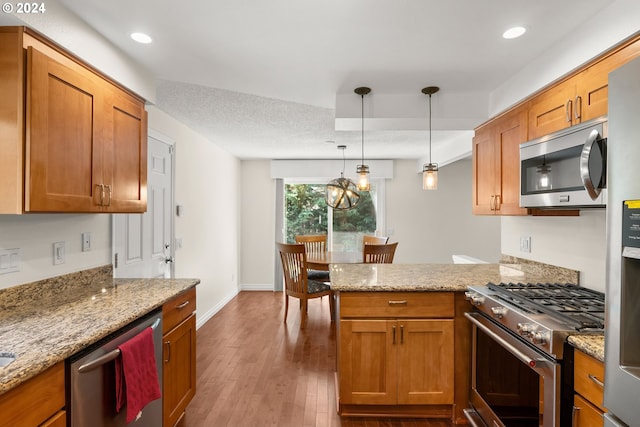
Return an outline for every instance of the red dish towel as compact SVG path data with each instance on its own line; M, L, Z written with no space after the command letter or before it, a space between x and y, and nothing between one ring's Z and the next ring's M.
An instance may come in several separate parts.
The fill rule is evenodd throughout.
M149 327L131 339L120 345L121 356L115 360L116 386L116 409L118 413L123 406L127 405L126 422L129 423L135 419L141 411L148 403L161 397L155 358L153 338L153 330Z

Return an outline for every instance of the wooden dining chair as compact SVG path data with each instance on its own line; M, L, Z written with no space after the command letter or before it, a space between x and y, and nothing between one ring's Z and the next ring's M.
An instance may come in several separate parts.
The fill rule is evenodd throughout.
M397 246L398 242L387 244L370 244L364 245L363 250L363 259L364 263L392 263Z
M389 239L389 237L377 236L367 235L363 235L363 246L369 244L387 244Z
M306 260L306 252L304 244L293 244L275 243L279 252L282 264L285 284L285 288L284 292L285 298L284 322L286 323L290 296L300 300L300 307L301 319L300 328L303 329L306 325L308 300L321 297L328 295L331 319L333 320L334 306L334 302L333 293L330 286L326 283L319 281L308 279Z
M319 234L314 235L295 235L295 242L304 244L305 248L307 254L314 253L323 253L327 251L327 234ZM314 270L313 269L308 271L308 279L326 282L330 281L330 276L328 271Z

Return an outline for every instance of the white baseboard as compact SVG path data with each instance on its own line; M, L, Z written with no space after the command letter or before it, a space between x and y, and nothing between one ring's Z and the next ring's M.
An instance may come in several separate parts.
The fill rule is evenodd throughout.
M212 308L205 313L197 319L196 326L196 330L200 328L203 325L210 319L228 303L238 294L238 290L228 295L222 300Z
M240 291L272 291L275 289L274 288L273 284L243 284L241 285L240 286Z

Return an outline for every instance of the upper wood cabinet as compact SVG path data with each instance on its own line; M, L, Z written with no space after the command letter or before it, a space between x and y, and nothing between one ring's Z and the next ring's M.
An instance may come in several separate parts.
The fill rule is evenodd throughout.
M0 192L0 213L45 212L144 212L146 207L147 163L147 118L143 100L110 81L51 43L20 27L0 28L0 87L9 89L12 96L2 100L0 122L6 121L8 138L1 141L3 150L9 153L9 158L4 160L0 176L9 185Z
M527 215L528 210L519 206L520 183L519 152L519 144L526 140L527 132L527 111L525 107L521 107L477 129L473 141L473 213L485 215Z
M528 140L538 138L558 130L607 114L608 110L608 74L623 64L640 55L640 40L624 43L590 65L549 88L532 99L529 111L529 123Z

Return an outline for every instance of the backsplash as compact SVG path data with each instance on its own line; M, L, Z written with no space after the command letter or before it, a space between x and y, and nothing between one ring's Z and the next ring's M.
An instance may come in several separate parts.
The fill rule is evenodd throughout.
M579 271L552 265L508 255L503 254L500 260L500 264L505 264L512 268L520 270L528 274L540 276L545 276L547 275L557 277L556 281L559 283L563 283L580 284L579 279L580 273Z

